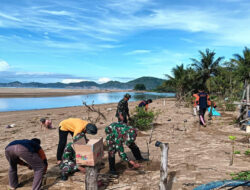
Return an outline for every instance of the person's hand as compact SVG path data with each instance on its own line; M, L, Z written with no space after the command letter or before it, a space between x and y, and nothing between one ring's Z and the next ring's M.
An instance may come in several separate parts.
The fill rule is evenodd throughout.
M78 166L78 168L82 173L86 173L86 169L84 167Z
M32 167L29 165L26 166L29 168L27 169L32 170Z
M124 117L121 115L120 116L120 120L123 121L124 121Z
M61 162L61 160L58 160L57 163L58 166Z
M134 167L132 168L138 169L136 168L140 168L140 164L136 163L135 162L131 160L131 161L128 162Z

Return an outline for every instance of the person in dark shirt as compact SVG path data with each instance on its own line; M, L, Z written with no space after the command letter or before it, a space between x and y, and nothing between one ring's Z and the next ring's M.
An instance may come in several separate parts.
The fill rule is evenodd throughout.
M129 110L128 106L128 102L131 97L131 95L127 93L123 96L125 97L121 100L119 102L117 107L116 116L118 118L118 122L126 123L127 125L128 119L129 118L130 118Z
M198 97L199 95L199 114L200 124L204 126L205 127L206 127L205 118L205 113L208 106L208 101L210 101L209 96L208 94L203 91L205 90L199 90Z
M8 161L10 166L9 171L9 184L11 189L14 189L18 187L17 165L17 164L22 165L34 170L34 178L32 186L32 190L39 190L41 187L43 174L45 174L47 170L48 165L46 156L43 150L40 145L41 142L40 139L34 138L35 139L27 140L29 139L17 140L13 141L6 146L5 151L5 155Z
M152 103L152 99L147 99L149 100L144 100L139 103L138 107L144 107L146 112L148 109L148 104Z

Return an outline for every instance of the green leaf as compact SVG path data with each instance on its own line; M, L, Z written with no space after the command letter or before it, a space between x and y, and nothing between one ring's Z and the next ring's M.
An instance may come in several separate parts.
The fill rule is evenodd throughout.
M229 139L233 141L237 138L234 136L229 136Z

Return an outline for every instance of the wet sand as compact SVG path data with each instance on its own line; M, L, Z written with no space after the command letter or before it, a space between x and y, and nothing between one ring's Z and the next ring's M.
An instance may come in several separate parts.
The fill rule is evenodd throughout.
M0 88L0 98L17 97L54 97L61 96L80 95L89 94L105 92L115 92L124 91L122 90L110 90L90 89L56 89L38 88Z
M250 170L250 156L246 156L242 153L249 149L249 144L246 140L246 133L233 125L233 119L237 114L237 112L225 112L221 111L222 117L216 118L208 123L206 128L199 128L198 118L192 115L192 109L183 106L177 107L174 99L158 99L149 105L149 109L161 113L154 123L155 129L153 133L152 142L149 146L150 153L149 157L151 161L143 164L141 170L135 171L127 168L126 164L120 161L118 155L116 160L118 169L120 173L119 184L114 184L110 183L107 189L115 188L121 190L139 189L144 190L153 190L158 188L160 172L159 168L161 150L153 145L158 141L169 143L169 153L168 188L174 190L190 190L198 185L212 181L227 179L231 179L230 173L239 171ZM6 189L8 182L8 163L4 154L4 148L10 142L16 139L32 138L36 137L42 140L42 146L48 158L49 168L44 180L45 189L57 190L66 189L80 190L85 188L84 180L85 178L83 174L79 172L70 177L68 181L64 182L59 179L60 173L59 169L56 165L56 153L58 141L58 128L53 130L41 130L39 120L42 117L47 117L52 120L54 126L58 127L59 122L70 117L76 117L84 119L88 117L87 109L82 106L74 107L28 111L0 112L0 126L1 130L0 139L0 189ZM116 121L115 114L117 104L105 104L96 106L107 117L107 121L102 119L97 124L99 130L96 136L86 135L90 138L94 138L105 137L104 128L112 122ZM17 189L27 190L31 189L32 179L33 172L25 168L20 166L18 171L19 177L22 187ZM144 157L148 157L146 143L149 139L150 131L140 132L135 143L139 146ZM229 167L230 158L230 154L232 147L228 135L236 136L235 150L239 150L241 154L235 156L234 164ZM105 174L108 170L107 152L105 152L104 162L106 167L100 172ZM132 113L138 102L129 102L130 113ZM5 128L11 124L15 124L15 128ZM133 158L128 148L126 148L129 157ZM94 118L97 114L93 113L88 116ZM67 141L72 141L70 134Z

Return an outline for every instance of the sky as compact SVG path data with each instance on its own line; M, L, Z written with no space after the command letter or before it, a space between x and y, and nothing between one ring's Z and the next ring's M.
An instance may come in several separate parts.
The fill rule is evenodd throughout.
M164 79L166 74L171 74L172 68L183 63L186 67L191 64L190 58L200 59L198 50L203 51L207 48L216 52L216 56L224 56L227 61L236 53L241 55L244 47L250 47L250 0L244 0L122 0L59 0L0 0L0 82L10 82L14 81L29 82L66 82L95 81L101 84L110 80L125 82L144 76L150 76Z

